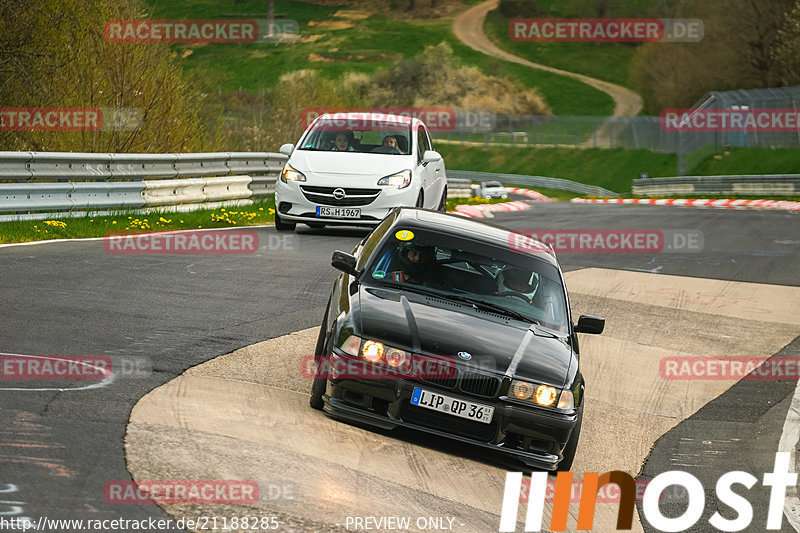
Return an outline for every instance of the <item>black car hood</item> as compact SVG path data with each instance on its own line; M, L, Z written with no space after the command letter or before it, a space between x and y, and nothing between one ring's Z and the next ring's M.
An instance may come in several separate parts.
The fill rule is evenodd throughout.
M534 334L529 329L529 324L487 311L473 309L468 305L433 296L385 288L367 287L362 285L359 289L358 322L363 337L378 340L392 346L422 354L450 357L460 362L457 353L466 352L471 355L470 362L483 369L505 374L511 369L514 377L560 387L564 387L573 357L571 347L563 340L549 334ZM515 354L521 350L521 357L515 360Z

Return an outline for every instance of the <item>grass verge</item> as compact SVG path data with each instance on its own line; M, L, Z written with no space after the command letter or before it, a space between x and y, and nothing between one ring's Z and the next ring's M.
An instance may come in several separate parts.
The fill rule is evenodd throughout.
M103 237L109 234L130 234L192 229L217 228L266 224L274 222L274 197L270 196L259 200L248 206L235 206L212 209L204 209L188 212L153 212L145 214L132 211L118 211L105 216L98 216L90 213L80 217L55 218L47 220L0 222L0 243L13 243L55 239Z
M675 154L659 154L643 150L607 149L590 149L586 150L524 147L516 148L487 148L449 144L441 144L436 147L443 155L448 169L544 176L562 178L586 184L600 186L619 193L630 193L633 180L646 171L653 177L675 176L677 167L677 158Z
M713 154L707 157L691 169L690 174L695 175L727 175L738 174L743 175L754 174L800 174L800 150L792 149L737 148L736 148L723 151L719 154Z
M179 213L162 211L145 214L132 211L117 211L111 214L100 216L91 213L78 217L54 218L47 220L0 222L0 243L15 243L45 240L102 237L112 234L130 234L160 232L165 231L249 226L274 223L274 195L259 200L248 206L233 206ZM453 210L458 204L491 204L511 201L506 199L459 198L448 200L447 205L448 210Z
M486 147L441 143L436 147L444 156L448 169L544 176L562 178L586 184L600 186L621 194L630 193L632 189L632 180L637 178L641 172L648 172L652 178L677 176L677 155L656 153L645 150L605 149L589 149L585 150L523 147ZM800 173L800 150L783 149L734 148L721 153L708 155L690 170L692 175L740 175L795 174Z

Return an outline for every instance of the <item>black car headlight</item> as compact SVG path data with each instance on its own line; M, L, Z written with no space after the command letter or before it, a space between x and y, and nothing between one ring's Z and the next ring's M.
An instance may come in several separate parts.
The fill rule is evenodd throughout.
M411 356L408 352L394 347L388 346L381 342L374 340L361 338L352 334L341 344L340 349L347 354L356 357L360 357L370 362L375 363L383 362L391 367L398 368L402 368L407 365L410 361Z
M575 406L574 396L572 390L560 390L549 385L539 384L514 379L516 380L512 380L509 392L509 396L514 399L531 403L538 406L554 408L560 410L569 411L574 410Z

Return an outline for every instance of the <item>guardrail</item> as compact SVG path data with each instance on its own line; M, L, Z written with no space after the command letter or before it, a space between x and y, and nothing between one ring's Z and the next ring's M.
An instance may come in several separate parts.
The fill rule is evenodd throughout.
M23 182L47 180L64 181L89 181L161 179L192 177L210 177L239 175L262 176L276 179L287 158L284 154L264 152L235 152L167 154L74 153L70 152L0 152L0 180Z
M104 210L125 209L186 211L203 207L213 208L223 205L240 205L252 203L252 198L263 197L274 193L274 186L287 157L281 153L258 152L238 152L162 154L73 153L69 152L0 152L0 214L0 221L44 218ZM449 180L449 197L470 197L469 180Z
M453 178L469 180L473 182L494 181L525 187L540 187L575 192L583 195L603 197L619 197L619 194L601 187L588 185L564 179L547 177L511 174L448 170L448 181L454 181Z
M768 196L800 196L800 175L796 174L783 175L709 176L690 176L659 178L642 178L633 180L633 194L639 196L709 195Z
M287 158L284 154L264 152L238 152L162 154L73 153L67 152L0 152L0 193L0 213L14 213L0 216L0 220L36 219L69 214L119 209L159 209L181 211L224 205L239 205L252 203L252 198L273 194L275 181Z

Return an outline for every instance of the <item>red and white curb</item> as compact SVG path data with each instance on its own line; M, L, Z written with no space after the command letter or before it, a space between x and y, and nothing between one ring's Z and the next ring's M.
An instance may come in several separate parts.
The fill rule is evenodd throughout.
M474 218L491 218L495 212L502 212L523 211L531 209L531 202L552 202L552 199L536 191L527 189L513 188L507 188L508 193L527 196L528 200L517 201L493 204L480 204L474 205L460 204L455 207L455 211L448 211L452 213Z
M795 202L779 200L753 200L731 199L593 199L573 198L571 203L598 204L626 204L649 205L659 205L716 209L742 209L775 210L800 211L800 202Z
M543 202L552 202L552 199L534 190L518 188L508 188L507 191L512 194L523 195L533 200Z

